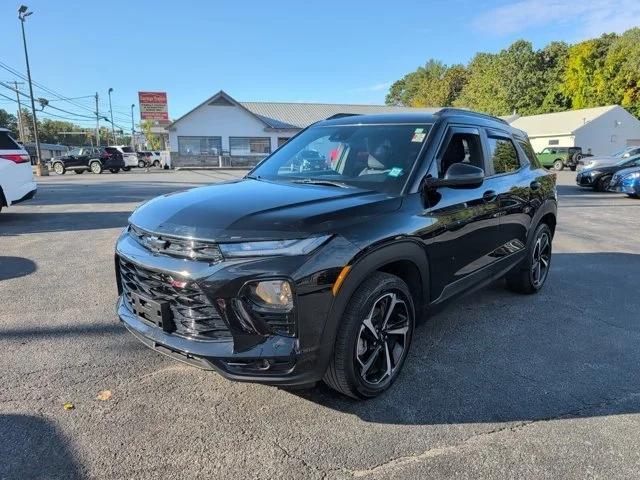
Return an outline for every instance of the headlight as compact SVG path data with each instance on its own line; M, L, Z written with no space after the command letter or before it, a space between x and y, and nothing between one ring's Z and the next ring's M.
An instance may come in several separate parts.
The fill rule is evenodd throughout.
M293 307L293 298L292 289L288 281L284 280L270 280L253 283L249 285L250 296L252 300L260 306L271 309L275 309L283 311L290 311Z
M602 172L595 170L588 172L589 175L593 177L594 176L598 175Z
M239 257L270 256L291 256L308 254L317 248L331 237L325 234L325 236L311 237L304 239L269 241L265 241L234 243L218 244L223 256L230 258Z

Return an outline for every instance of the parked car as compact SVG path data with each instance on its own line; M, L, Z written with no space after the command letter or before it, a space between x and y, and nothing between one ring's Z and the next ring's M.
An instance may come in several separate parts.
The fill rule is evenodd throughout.
M611 191L625 193L632 198L640 198L640 167L634 167L621 170L613 175L609 185L609 190Z
M144 168L146 164L141 163L135 151L130 146L123 145L119 146L112 146L116 149L122 154L124 160L125 166L122 170L127 171L134 167Z
M0 209L31 199L35 196L37 189L37 185L34 180L30 157L27 151L12 138L8 129L4 128L0 128Z
M610 182L614 174L624 169L640 166L640 155L628 158L625 158L612 165L599 166L589 169L583 170L577 174L576 181L577 185L583 187L589 187L599 191L604 191L608 190Z
M577 170L580 171L587 169L592 169L603 166L610 166L626 158L629 158L640 154L640 147L628 147L617 152L610 156L593 156L589 158L584 158L579 161Z
M159 151L138 151L138 156L139 160L143 160L145 164L142 166L146 166L161 167L161 155ZM140 167L140 161L138 166Z
M52 171L60 175L65 174L68 170L73 171L77 174L81 174L87 171L91 171L92 173L99 174L108 169L112 173L118 173L121 169L125 170L125 165L122 154L116 149L112 147L78 147L71 150L65 155L53 158L50 163Z
M282 385L307 385L322 379L335 390L356 398L374 397L389 387L401 371L412 341L416 322L432 307L505 275L510 289L531 294L541 290L549 272L557 206L555 175L541 168L525 133L494 117L456 109L444 109L435 114L416 113L345 117L322 121L308 127L261 162L244 179L161 196L142 205L130 216L130 223L116 242L118 316L136 337L151 348L192 365L214 370L230 379ZM300 151L319 150L335 153L335 162L321 170L291 171Z
M575 171L579 161L583 158L582 147L547 147L537 154L537 158L544 167L549 168L553 167L555 170L560 171L567 167L574 171Z

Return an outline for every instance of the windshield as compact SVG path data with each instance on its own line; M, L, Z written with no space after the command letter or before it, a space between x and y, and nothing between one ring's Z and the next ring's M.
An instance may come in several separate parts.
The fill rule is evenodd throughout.
M383 125L332 125L311 127L286 143L252 171L248 176L272 181L316 183L348 187L355 187L394 194L399 193L406 181L429 131L431 125L419 124L385 124Z
M632 158L627 157L627 156L623 157L623 159L615 163L617 164L614 165L620 166L624 166L626 165L630 167L640 163L640 155L639 155Z

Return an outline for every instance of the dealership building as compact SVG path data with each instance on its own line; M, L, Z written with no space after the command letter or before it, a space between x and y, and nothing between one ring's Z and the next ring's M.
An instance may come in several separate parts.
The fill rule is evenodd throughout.
M354 114L373 114L416 111L434 113L438 108L428 108L424 109L378 105L266 102L241 102L236 100L222 90L167 126L173 167L205 165L240 166L255 164L302 129L313 123L341 113Z

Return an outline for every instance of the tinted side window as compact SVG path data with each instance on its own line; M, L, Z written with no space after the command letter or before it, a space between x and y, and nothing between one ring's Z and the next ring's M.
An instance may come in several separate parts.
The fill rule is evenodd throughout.
M541 166L537 157L529 141L521 140L517 140L522 150L531 164L532 165L539 168Z
M451 136L440 156L439 177L443 177L449 167L455 163L467 163L478 167L484 170L484 161L480 137L478 134L466 133L454 133Z
M520 164L515 146L510 139L502 138L488 137L489 147L491 154L491 162L493 166L494 174L499 174L513 172L520 168Z

